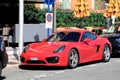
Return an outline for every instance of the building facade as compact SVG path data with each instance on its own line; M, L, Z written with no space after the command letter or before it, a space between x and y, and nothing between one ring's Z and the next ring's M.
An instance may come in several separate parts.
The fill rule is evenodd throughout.
M89 3L89 7L90 11L95 12L104 12L106 8L106 5L105 0L85 0ZM67 10L72 10L73 11L75 7L77 0L56 0L56 6L58 9ZM45 4L36 4L36 8L47 8L47 5Z

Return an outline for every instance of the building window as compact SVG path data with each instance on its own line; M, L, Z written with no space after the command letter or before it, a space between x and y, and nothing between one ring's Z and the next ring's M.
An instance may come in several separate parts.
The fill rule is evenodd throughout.
M93 1L94 3L94 9L97 10L104 10L105 8L105 0L95 0Z
M63 10L67 9L71 9L71 0L62 0L62 9L65 9Z

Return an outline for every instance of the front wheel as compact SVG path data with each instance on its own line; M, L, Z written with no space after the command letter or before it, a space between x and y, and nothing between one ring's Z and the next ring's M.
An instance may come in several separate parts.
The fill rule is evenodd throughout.
M109 62L111 53L110 50L109 46L107 45L104 46L103 55L103 61L105 62Z
M68 67L72 69L76 67L77 67L79 60L78 53L75 49L71 49L73 50L70 50L68 60Z

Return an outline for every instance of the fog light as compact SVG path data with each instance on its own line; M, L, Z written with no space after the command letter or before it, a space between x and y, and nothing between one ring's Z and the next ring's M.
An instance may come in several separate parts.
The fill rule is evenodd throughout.
M59 57L48 57L50 58L46 58L46 61L49 63L58 63L59 59Z

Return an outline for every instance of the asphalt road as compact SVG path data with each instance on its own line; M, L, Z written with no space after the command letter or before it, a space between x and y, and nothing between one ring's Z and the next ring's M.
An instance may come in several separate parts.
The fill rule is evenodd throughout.
M69 69L65 67L34 67L29 66L24 68L20 68L19 66L9 67L11 68L5 68L3 71L2 76L0 80L120 80L120 55L119 57L115 57L111 58L110 62L106 63L102 62L94 62L80 65L76 68L74 69Z

